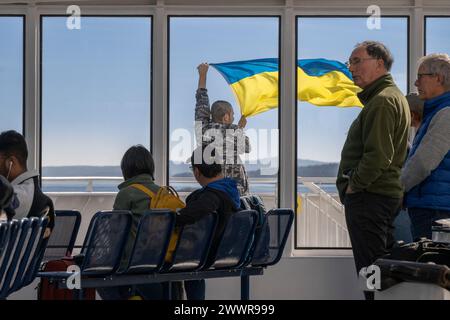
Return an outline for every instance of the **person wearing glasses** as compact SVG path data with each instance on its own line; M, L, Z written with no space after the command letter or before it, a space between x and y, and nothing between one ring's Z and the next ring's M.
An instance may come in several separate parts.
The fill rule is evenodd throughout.
M408 209L412 225L412 234L414 239L425 237L430 239L432 235L432 225L435 220L450 218L450 57L446 54L430 54L420 59L417 77L415 85L418 89L419 96L424 102L423 117L402 172L401 179L406 192L405 205Z
M411 120L408 104L403 94L398 88L389 72L393 63L393 58L389 50L381 42L366 41L356 45L350 57L348 64L354 83L363 90L357 95L364 106L350 128L341 155L341 159L336 183L341 201L344 205L347 226L352 246L357 273L363 268L369 266L378 258L389 252L389 248L394 244L393 223L402 203L403 190L400 180L401 169L406 158L408 135ZM373 299L373 292L365 292L366 299Z
M52 200L42 192L39 182L39 172L32 170L28 170L27 166L28 150L26 141L23 135L13 130L9 130L0 133L0 175L4 176L9 182L13 188L18 200L19 205L15 210L15 219L38 217L48 217L49 221L43 238L49 237L54 226L55 220L54 206Z

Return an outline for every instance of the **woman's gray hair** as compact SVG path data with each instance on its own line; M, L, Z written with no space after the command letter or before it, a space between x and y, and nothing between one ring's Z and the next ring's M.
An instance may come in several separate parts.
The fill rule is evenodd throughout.
M450 58L448 54L442 53L434 53L423 57L419 59L418 63L419 67L422 66L426 68L427 72L432 73L436 75L440 75L443 79L443 85L446 90L450 90Z
M411 112L413 112L419 115L420 117L421 120L423 116L423 114L424 101L420 99L419 98L418 93L412 92L405 96L406 98Z

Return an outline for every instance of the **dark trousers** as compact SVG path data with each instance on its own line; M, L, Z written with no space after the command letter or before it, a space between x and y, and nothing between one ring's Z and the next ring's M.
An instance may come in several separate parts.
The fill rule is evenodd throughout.
M408 212L411 220L411 230L413 239L417 240L423 237L430 239L432 238L432 226L434 221L441 219L446 219L450 218L450 211L430 209L424 208L408 208Z
M344 201L346 221L353 251L357 274L364 267L370 266L376 259L388 253L388 250L394 245L394 239L393 230L394 232L393 222L400 209L401 202L401 198L393 198L372 193L366 192L357 192L359 193L347 194Z
M129 286L110 287L102 288L98 288L97 291L103 300L126 300L135 295L140 296L144 300L162 300L166 298L165 295L164 283L152 283L150 284L137 285L133 287ZM181 299L180 293L180 289L181 285L179 282L171 282L172 299Z

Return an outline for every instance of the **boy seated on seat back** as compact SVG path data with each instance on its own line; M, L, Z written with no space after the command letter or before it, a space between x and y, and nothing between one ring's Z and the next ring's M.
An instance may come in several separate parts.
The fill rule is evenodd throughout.
M27 162L28 154L27 145L24 137L19 133L13 130L0 133L0 175L3 175L11 184L18 199L19 205L15 210L15 214L14 218L17 219L48 216L49 220L48 227L46 228L44 238L48 237L54 225L54 208L52 200L41 191L39 184L39 174L38 172L27 169Z
M237 125L233 124L234 118L234 113L231 104L226 101L219 100L214 102L210 108L208 95L206 87L206 78L209 66L207 63L202 63L197 67L199 74L198 88L196 92L196 106L195 110L196 132L199 145L208 144L213 141L217 142L216 149L222 165L222 170L224 177L234 179L237 183L238 188L241 195L247 194L249 190L248 183L248 177L239 155L250 152L250 146L249 139L245 134L243 130L247 122L245 115L241 117Z
M225 178L222 171L222 166L216 160L214 151L207 147L198 147L193 153L191 157L191 165L195 179L203 187L191 193L186 199L186 207L177 211L176 225L181 226L194 223L209 214L216 212L218 216L218 224L212 242L208 257L208 262L215 257L218 248L219 242L223 234L229 218L234 212L239 211L240 203L240 197L236 181L230 178ZM205 296L205 280L184 281L188 300L204 300Z

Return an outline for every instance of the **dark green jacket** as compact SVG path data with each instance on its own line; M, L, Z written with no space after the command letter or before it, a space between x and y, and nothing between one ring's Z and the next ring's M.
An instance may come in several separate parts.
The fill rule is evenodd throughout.
M365 191L395 198L401 198L403 194L400 178L401 169L406 158L408 130L410 126L410 111L405 97L395 84L390 74L379 78L357 95L365 106L350 127L341 155L341 160L336 183L341 201L343 203L347 186L350 185L352 190L356 192Z
M121 269L126 267L132 248L136 236L138 224L143 213L150 208L150 199L148 195L141 191L131 186L133 184L141 184L148 188L155 193L158 193L159 186L155 184L152 177L147 174L141 174L125 181L118 186L119 190L114 203L113 208L115 210L128 210L132 212L133 218L130 235L127 242L121 261Z

